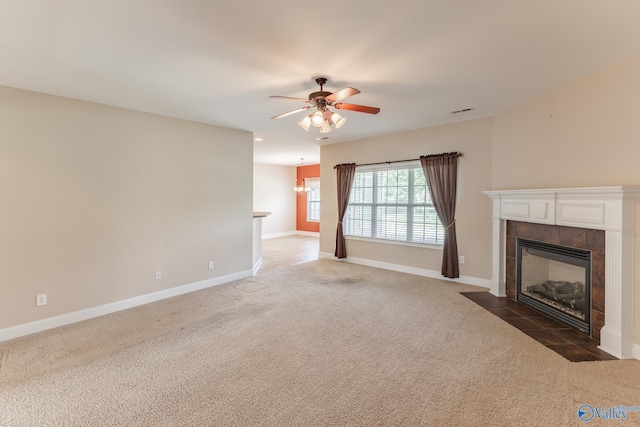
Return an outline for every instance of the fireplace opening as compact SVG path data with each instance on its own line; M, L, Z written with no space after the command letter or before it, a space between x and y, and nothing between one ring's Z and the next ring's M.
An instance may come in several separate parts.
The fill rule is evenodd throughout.
M586 250L550 244L526 239L518 238L516 246L517 256L516 297L517 301L554 319L586 334L590 335L591 289L591 252Z

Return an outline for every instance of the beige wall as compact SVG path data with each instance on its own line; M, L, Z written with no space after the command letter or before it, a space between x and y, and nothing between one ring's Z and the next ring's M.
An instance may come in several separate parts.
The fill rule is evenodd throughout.
M261 211L272 212L272 214L262 220L262 235L269 235L285 233L294 233L296 229L296 197L293 190L296 180L296 167L264 164L254 164L253 203L253 211Z
M251 270L252 222L252 134L238 131L9 88L0 87L0 283L0 329L225 275ZM35 308L35 295L48 293L48 305ZM208 270L208 260L215 260L215 270ZM155 280L155 271L162 271L162 280Z
M491 119L482 119L339 144L321 146L321 196L322 200L320 238L320 252L334 254L337 217L336 173L332 166L342 163L364 163L411 159L424 155L455 151L461 152L465 155L459 161L458 199L456 220L459 254L465 256L465 264L460 265L460 275L487 280L491 278L491 202L482 192L491 188ZM348 257L357 258L440 272L442 250L347 240Z
M493 117L493 141L492 148L493 170L493 189L506 189L597 186L633 184L640 184L640 169L637 164L640 157L640 120L638 102L640 98L640 54L575 81L532 101Z
M507 189L625 185L640 185L640 109L637 104L640 99L640 55L636 55L557 89L523 105L495 116L493 120L492 171L493 189ZM635 321L636 343L640 344L640 259L636 249L635 285ZM636 205L636 224L640 224L640 206ZM640 240L636 237L635 247L640 249Z

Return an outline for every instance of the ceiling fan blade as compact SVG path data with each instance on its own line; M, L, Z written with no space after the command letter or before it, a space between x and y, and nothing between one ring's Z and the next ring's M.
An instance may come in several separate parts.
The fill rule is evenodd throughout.
M335 102L357 94L361 92L357 89L351 87L347 87L347 88L342 89L326 97L326 100L331 102Z
M268 96L271 98L275 98L293 100L305 102L312 102L308 99L298 98L294 97L282 96Z
M301 108L284 113L274 116L270 119L280 119L280 118L288 116L308 109L312 107L310 106L306 106Z
M354 104L341 103L337 103L333 105L336 109L340 109L361 112L371 114L376 114L380 112L380 108L360 105Z

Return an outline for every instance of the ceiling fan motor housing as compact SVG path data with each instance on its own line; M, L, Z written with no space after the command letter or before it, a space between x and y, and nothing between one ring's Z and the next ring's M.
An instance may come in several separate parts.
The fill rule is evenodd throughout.
M309 100L314 102L315 105L320 109L324 109L328 103L327 104L326 97L332 94L332 92L322 91L316 91L318 92L314 92L309 95Z
M314 93L309 94L309 100L314 102L317 107L322 111L326 108L327 103L325 98L333 93L331 92L323 91L323 85L327 83L327 78L323 77L316 78L316 82L320 87L320 91L312 92Z

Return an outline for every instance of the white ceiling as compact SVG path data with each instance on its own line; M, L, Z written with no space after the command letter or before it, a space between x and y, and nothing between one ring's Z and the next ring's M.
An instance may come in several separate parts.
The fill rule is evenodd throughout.
M297 125L304 112L273 121L270 117L302 106L292 100L270 99L269 94L305 98L318 88L313 78L325 75L329 80L324 89L333 92L349 85L363 92L345 101L382 108L378 116L344 110L345 126L328 134L328 144L492 115L533 98L556 87L640 51L640 0L401 0L391 1L351 0L312 2L293 0L247 1L173 0L0 0L0 84L249 131L264 140L255 144L255 162L288 165L319 163L319 130L312 127L308 133ZM472 107L474 111L452 116L451 111Z

